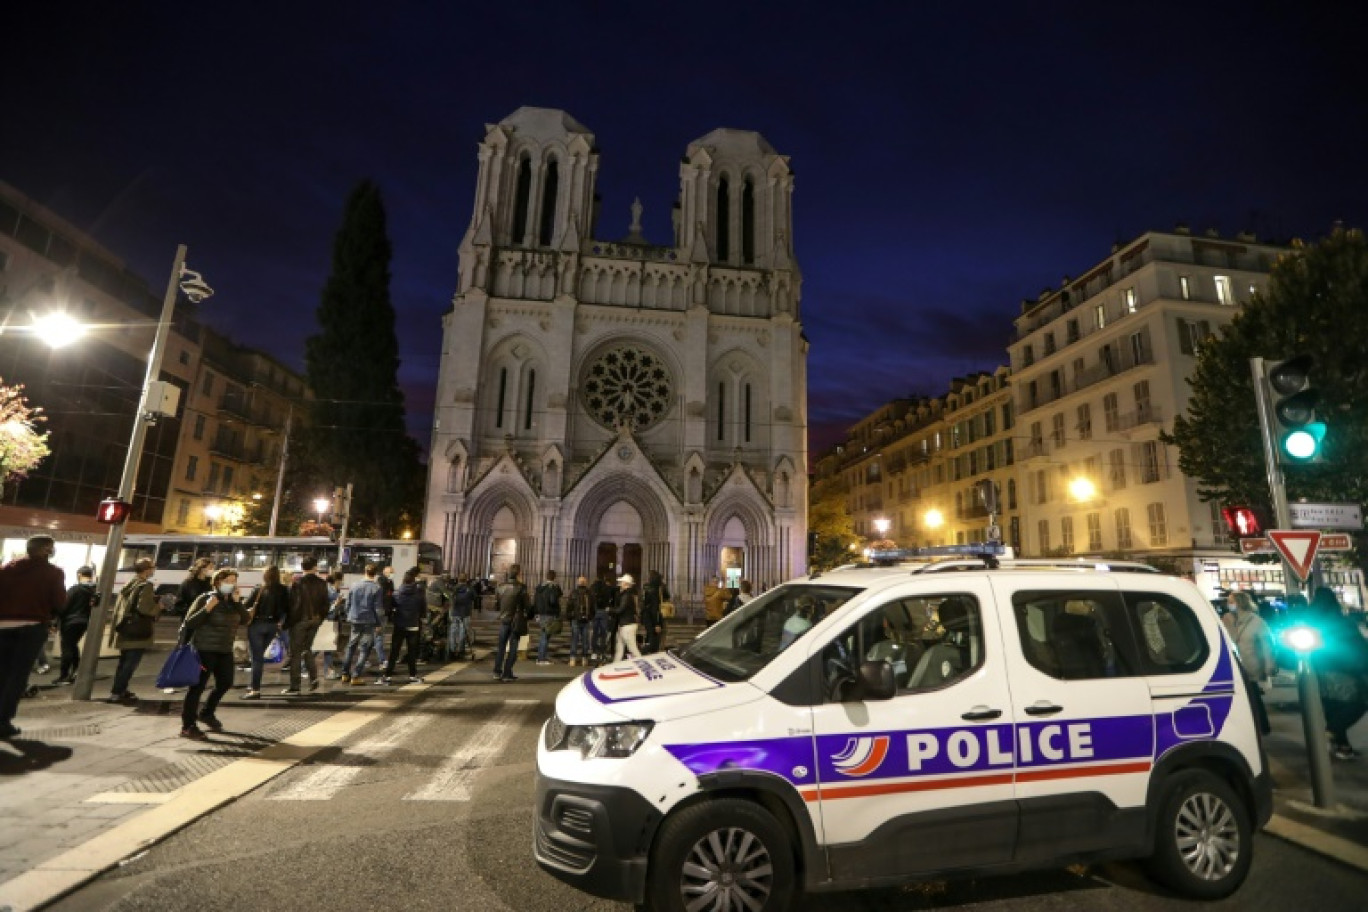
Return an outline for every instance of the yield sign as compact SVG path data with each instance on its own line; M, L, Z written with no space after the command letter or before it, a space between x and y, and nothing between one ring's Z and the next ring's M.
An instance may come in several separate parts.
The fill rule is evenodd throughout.
M1296 530L1269 530L1266 535L1282 556L1293 573L1303 581L1307 579L1321 541L1322 533L1318 531Z

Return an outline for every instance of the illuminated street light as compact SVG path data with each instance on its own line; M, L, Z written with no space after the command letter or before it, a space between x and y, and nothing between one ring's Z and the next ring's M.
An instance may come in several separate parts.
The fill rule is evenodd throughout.
M80 339L86 333L86 328L77 320L66 312L56 311L34 318L33 329L34 334L49 346L55 349L64 347Z
M940 528L944 523L944 517L940 510L932 509L926 512L924 516L924 521L927 528L932 529Z
M328 509L331 504L330 498L320 496L314 499L313 505L318 515L318 524L323 525L323 514Z
M212 535L214 523L220 519L223 515L223 508L217 504L211 504L205 507L204 512L208 525L209 534Z
M880 517L874 520L872 524L881 537L885 536L890 529L891 523L889 519Z
M1078 501L1085 501L1092 500L1096 494L1096 486L1091 480L1085 477L1079 477L1072 480L1069 484L1069 491L1073 498Z

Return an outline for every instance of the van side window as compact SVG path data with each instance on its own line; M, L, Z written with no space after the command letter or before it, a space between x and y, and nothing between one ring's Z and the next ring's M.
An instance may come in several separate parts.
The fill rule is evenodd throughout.
M935 690L951 685L979 668L984 662L982 613L975 596L957 593L895 600L867 614L830 643L822 653L822 665L829 701L843 702L847 683L853 682L862 661L881 661L891 664L900 695Z
M1070 680L1132 676L1138 672L1133 641L1119 592L1020 591L1013 595L1014 616L1026 660L1043 673L1059 679Z
M1204 665L1209 655L1208 646L1199 621L1189 606L1173 596L1161 593L1125 592L1123 596L1133 624L1138 632L1139 650L1145 674L1175 674L1195 671Z

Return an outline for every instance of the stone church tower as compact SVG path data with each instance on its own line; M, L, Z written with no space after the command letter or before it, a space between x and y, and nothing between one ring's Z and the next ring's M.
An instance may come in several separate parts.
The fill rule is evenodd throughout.
M756 132L720 128L689 144L683 157L672 244L651 244L642 236L638 201L626 236L617 241L598 240L595 186L600 156L592 133L563 111L524 106L488 130L480 146L474 212L460 247L459 286L445 315L424 538L441 544L452 572L497 573L516 560L530 582L552 568L565 577L660 571L679 601L696 603L707 580L718 575L772 585L806 570L806 351L799 310L801 276L792 253L792 176L788 161Z

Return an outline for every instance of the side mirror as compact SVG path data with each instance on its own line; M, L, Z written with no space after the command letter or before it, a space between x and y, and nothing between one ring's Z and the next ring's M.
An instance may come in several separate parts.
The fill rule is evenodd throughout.
M855 695L858 699L866 701L879 701L891 699L896 695L897 689L892 666L888 661L866 661L861 663L859 671L859 684Z

